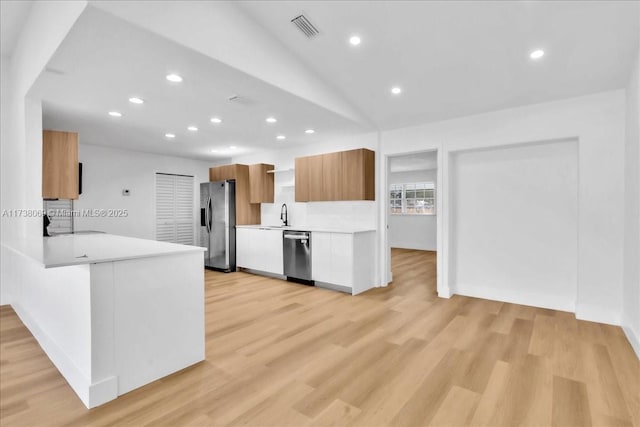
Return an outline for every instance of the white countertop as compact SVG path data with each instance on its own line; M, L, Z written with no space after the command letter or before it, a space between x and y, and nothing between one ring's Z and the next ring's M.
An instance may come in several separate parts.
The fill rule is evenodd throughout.
M126 260L192 252L203 252L207 249L201 247L177 244L101 233L94 234L72 234L60 235L38 239L3 242L7 247L41 262L47 268L86 264Z
M264 229L273 230L286 230L301 231L320 232L333 233L352 234L368 232L375 232L375 229L353 228L340 228L309 226L288 226L286 227L270 225L237 225L236 228Z

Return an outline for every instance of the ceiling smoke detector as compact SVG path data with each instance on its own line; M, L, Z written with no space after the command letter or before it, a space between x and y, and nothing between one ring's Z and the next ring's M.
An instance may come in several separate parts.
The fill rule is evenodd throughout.
M305 35L307 38L312 38L319 34L318 30L305 16L301 14L290 21L295 24Z

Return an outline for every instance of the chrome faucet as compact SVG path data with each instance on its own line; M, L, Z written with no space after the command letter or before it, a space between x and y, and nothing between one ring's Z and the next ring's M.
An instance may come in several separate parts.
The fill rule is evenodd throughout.
M289 225L288 222L287 205L286 204L282 204L280 218L282 222L283 220L283 226L287 226Z

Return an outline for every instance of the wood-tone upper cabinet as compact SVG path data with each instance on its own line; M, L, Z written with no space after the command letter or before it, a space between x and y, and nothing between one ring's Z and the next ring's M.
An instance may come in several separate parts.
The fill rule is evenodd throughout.
M307 168L308 169L309 201L320 201L325 200L325 194L323 190L323 162L322 155L308 157Z
M43 133L42 156L42 197L46 199L78 199L79 191L78 135L77 133L45 130Z
M365 149L352 150L299 158L296 159L295 174L296 178L295 189L297 202L312 201L370 200L375 200L375 152Z
M209 169L209 178L210 182L236 179L236 165L221 165L223 166L214 167Z
M342 200L375 200L375 152L365 149L357 149L342 152Z
M236 225L245 225L260 224L261 220L261 210L260 204L252 204L250 201L250 190L249 169L249 165L233 164L214 167L209 169L209 173L210 181L235 180L236 184Z
M250 203L274 203L274 172L268 173L274 170L274 165L261 163L259 164L249 165L250 197Z
M300 158L295 158L295 202L306 202L310 200L310 196L309 191L310 187L309 182L309 157L304 157Z
M343 195L343 161L342 152L336 152L321 155L322 163L322 175L321 198L318 200L327 201L335 201L344 200Z

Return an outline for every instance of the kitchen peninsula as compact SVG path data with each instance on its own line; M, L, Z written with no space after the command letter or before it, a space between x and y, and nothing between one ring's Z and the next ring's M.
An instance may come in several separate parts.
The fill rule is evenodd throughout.
M2 255L10 258L8 273L15 285L13 307L45 352L88 408L98 406L134 389L196 363L204 359L204 280L202 266L203 248L99 233L61 235L3 244Z

